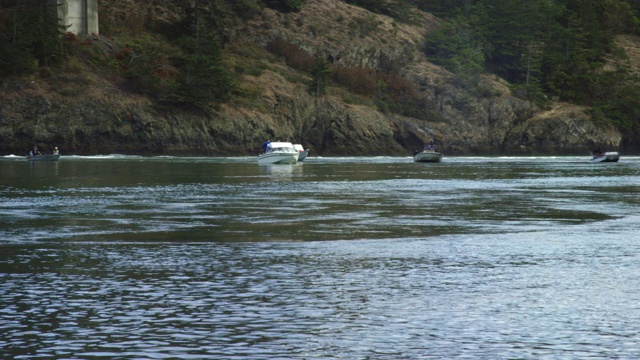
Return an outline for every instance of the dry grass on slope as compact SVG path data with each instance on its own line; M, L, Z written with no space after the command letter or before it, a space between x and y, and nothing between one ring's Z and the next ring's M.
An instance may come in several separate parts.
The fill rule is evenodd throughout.
M246 23L241 31L236 32L238 36L252 42L265 46L275 38L282 38L299 46L309 53L318 56L331 55L337 63L347 66L377 67L380 57L386 57L391 61L405 63L414 60L420 53L425 33L437 23L437 18L420 12L419 25L411 25L400 23L389 17L371 13L361 8L349 5L339 0L307 0L300 12L284 14L266 8L261 16Z
M616 44L617 45L624 50L628 58L628 64L624 64L624 66L629 66L629 70L632 74L636 76L640 76L640 37L636 35L618 35L615 40ZM605 70L614 70L614 63L610 63L605 66Z
M142 31L150 22L157 23L174 23L180 20L180 15L178 10L172 5L173 1L159 0L144 1L128 0L99 0L100 20L100 31L112 35L121 32L129 32Z

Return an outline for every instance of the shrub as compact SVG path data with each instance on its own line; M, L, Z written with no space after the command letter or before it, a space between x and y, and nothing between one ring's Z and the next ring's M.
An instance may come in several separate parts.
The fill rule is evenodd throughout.
M273 53L284 58L287 65L299 71L310 71L313 67L316 61L316 57L307 53L297 46L281 38L276 38L267 45L268 50Z
M303 0L264 0L267 6L273 9L283 12L296 12L300 10L303 4Z
M332 77L334 82L349 89L358 94L371 97L375 95L378 88L373 72L373 70L360 67L350 68L339 66L333 66Z

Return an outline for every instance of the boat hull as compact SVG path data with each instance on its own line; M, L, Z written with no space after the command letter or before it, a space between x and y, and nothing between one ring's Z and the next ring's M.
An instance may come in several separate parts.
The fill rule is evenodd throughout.
M309 150L303 150L305 151L301 151L298 153L298 157L297 161L302 161L308 156Z
M413 156L414 160L414 162L433 163L437 163L441 162L442 156L442 154L438 152L430 151L424 151L418 153Z
M258 162L260 165L283 164L292 164L297 162L299 154L296 152L285 152L281 153L277 152L270 152L272 153L261 154L258 158Z
M57 154L48 154L46 155L42 155L28 156L25 158L29 161L58 161L61 155Z
M300 144L293 144L293 148L299 153L297 162L298 161L303 161L307 156L309 152L309 148L305 150L303 146Z
M619 158L619 156L618 152L606 152L606 153L599 155L601 156L596 156L594 155L591 161L592 162L618 162Z

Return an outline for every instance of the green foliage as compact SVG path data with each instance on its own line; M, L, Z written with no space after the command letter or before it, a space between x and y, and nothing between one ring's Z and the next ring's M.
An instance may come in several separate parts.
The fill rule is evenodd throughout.
M413 2L418 9L445 18L450 18L461 14L465 15L469 9L476 1L472 0L414 0Z
M205 106L211 102L219 102L228 100L236 87L232 77L223 64L220 49L215 40L210 37L203 36L197 39L187 38L183 41L183 46L188 50L180 67L182 76L179 80L175 93L166 98L169 102L174 101L178 103L199 105L200 106Z
M616 49L612 54L615 58L614 65L611 70L598 73L594 76L588 92L594 95L595 99L592 105L592 119L603 123L602 119L607 119L622 132L624 137L628 139L640 139L640 88L637 86L640 81L637 76L629 71L629 67L628 58L620 49Z
M215 0L209 0L208 12L202 11L198 15L198 8L195 9L194 32L191 37L180 42L186 54L180 84L181 89L194 104L202 105L214 102L227 101L235 90L237 86L231 74L224 65L222 56L223 42L227 39L225 34L225 20L219 17L219 8L215 7Z
M304 0L263 0L268 7L277 10L281 12L295 12L300 11L303 4Z
M557 17L561 15L563 9L557 6L553 1L541 0L535 0L524 2L517 0L505 0L507 3L497 0L489 0L484 6L488 20L485 31L485 37L492 46L484 51L487 61L486 68L513 83L527 85L544 81L541 77L541 68L548 44L558 37L557 30L559 26L556 22Z
M516 84L511 86L511 90L513 95L522 99L534 102L541 106L545 105L548 101L541 88L536 84Z
M160 41L149 35L142 35L137 37L125 38L126 43L115 52L114 56L119 65L118 69L124 80L123 85L125 89L133 92L145 94L154 97L159 97L160 89L162 86L162 79L158 76L160 65L163 60L165 49Z
M261 9L256 0L237 0L235 1L231 1L230 5L233 10L235 14L244 19L248 19L255 15L259 13Z
M425 45L425 51L430 60L437 64L441 65L456 75L456 84L461 87L480 92L478 85L480 80L480 76L484 71L485 58L483 52L484 46L482 37L474 30L474 26L468 22L469 20L460 16L446 23L430 35Z
M228 11L233 11L219 0L198 0L191 2L179 2L175 3L183 17L182 21L166 26L158 26L152 23L148 26L159 30L165 37L149 32L121 33L116 42L107 46L118 65L116 69L118 75L122 77L121 86L129 91L144 94L155 99L161 104L169 104L190 107L205 108L229 100L237 88L234 78L224 61L223 53L224 43L227 39L226 31ZM236 6L251 6L251 1L235 2Z
M460 18L444 24L444 25L430 35L425 46L425 51L428 57L435 63L443 66L456 74L467 75L473 75L483 72L484 60L485 62L481 40L467 22Z
M426 53L432 61L445 67L457 75L458 85L472 89L482 87L468 87L477 83L477 75L482 71L492 72L509 81L514 95L542 104L546 102L547 95L582 104L593 106L593 120L601 124L608 121L622 131L627 138L637 139L640 135L640 93L637 78L628 73L629 65L622 53L613 46L615 35L625 33L639 33L640 2L619 0L415 0L414 4L421 9L449 19L438 30L429 34L425 48ZM603 72L605 62L614 63L617 69Z
M603 117L620 130L625 138L633 139L637 142L640 137L640 91L635 88L625 89L624 96L616 99L609 99L605 101L596 102L593 107L592 112L592 119L597 121Z
M345 0L345 2L356 6L364 8L372 12L381 14L390 15L389 5L386 0Z
M529 1L513 0L438 0L414 2L420 9L437 11L451 18L439 30L429 35L425 52L434 61L462 77L469 77L483 70L493 72L515 85L523 85L529 95L543 91L570 101L590 102L593 96L585 91L594 81L594 73L604 64L604 60L611 52L614 35L638 23L630 3L620 0L533 0Z
M61 36L65 28L58 25L57 10L56 4L52 5L45 1L35 0L22 0L7 11L0 12L0 74L5 75L20 73L28 73L36 71L38 67L47 66L61 63L66 56L62 43Z
M311 70L311 73L313 77L313 83L311 84L314 88L316 96L323 94L326 81L331 75L331 69L328 62L321 58L316 58L316 59Z
M640 1L617 0L344 0L350 4L403 21L410 21L416 8L440 15L443 20L439 29L428 33L424 51L432 61L445 67L455 74L456 84L480 96L495 96L495 90L482 85L481 76L488 71L509 81L516 96L542 103L547 96L594 106L594 119L608 119L630 136L640 134L638 80L627 71L628 65L613 45L615 36L624 33L640 34ZM228 58L231 22L246 20L260 13L264 6L283 12L295 12L301 10L304 0L170 0L153 3L153 11L126 11L106 0L101 3L101 32L113 36L112 44L93 43L62 35L65 30L58 25L55 6L44 0L7 1L0 11L0 75L35 73L52 78L59 63L69 71L77 71L88 64L101 69L127 90L148 95L163 103L191 106L206 106L229 100L238 90L233 74L259 75L269 61L256 60L248 66L239 56ZM329 85L337 85L378 106L382 110L423 118L431 117L432 105L424 99L411 83L401 78L394 67L376 69L333 67L320 58L282 39L275 39L267 45L269 51L283 58L287 65L302 72L304 81L311 77L310 91L319 95L332 91ZM349 25L354 38L378 31L380 20L371 14L354 19ZM616 58L617 69L603 72L603 64ZM172 11L156 11L164 5ZM71 53L74 60L64 60ZM334 20L345 22L344 17Z

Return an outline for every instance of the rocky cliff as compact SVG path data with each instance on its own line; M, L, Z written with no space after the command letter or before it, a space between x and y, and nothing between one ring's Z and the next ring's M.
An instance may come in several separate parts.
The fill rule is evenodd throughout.
M418 12L412 25L396 23L393 19L371 13L336 0L307 0L301 12L284 14L268 9L249 21L239 22L231 33L234 48L251 47L263 49L275 38L285 39L312 54L329 58L339 65L381 69L392 66L419 89L431 116L419 119L380 111L367 102L351 101L343 89L316 96L308 90L309 75L289 68L281 61L265 62L265 69L258 74L244 74L240 87L252 93L252 101L233 101L208 111L188 111L160 107L150 99L123 91L111 82L80 64L70 71L56 73L46 77L14 78L5 80L0 86L0 153L24 154L35 143L46 150L57 145L64 154L90 154L255 155L264 139L295 141L312 148L313 155L407 155L433 138L445 154L585 154L594 143L608 149L618 149L621 135L613 128L599 126L591 121L586 108L553 102L543 108L513 96L506 83L494 77L483 78L483 86L491 91L489 96L480 96L462 86L451 73L429 62L422 51L424 40L438 24L438 18Z

